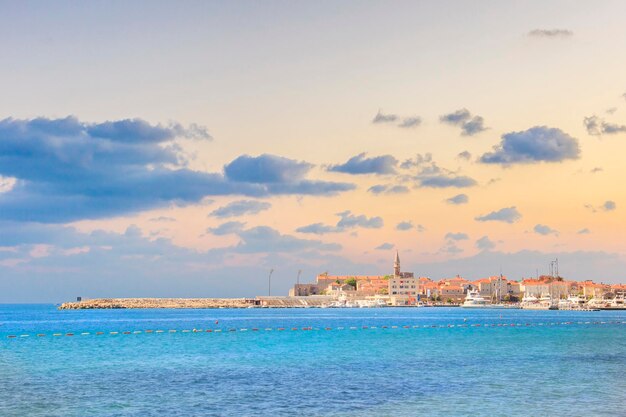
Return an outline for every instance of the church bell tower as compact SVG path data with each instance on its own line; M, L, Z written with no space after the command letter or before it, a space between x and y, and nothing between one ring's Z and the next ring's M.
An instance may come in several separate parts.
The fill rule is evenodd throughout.
M396 252L394 263L394 276L399 277L401 274L400 260L399 255L397 249Z

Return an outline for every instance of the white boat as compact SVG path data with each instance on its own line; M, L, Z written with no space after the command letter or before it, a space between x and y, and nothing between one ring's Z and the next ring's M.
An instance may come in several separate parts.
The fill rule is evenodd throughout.
M582 310L586 311L589 310L593 310L587 304L587 300L583 298L576 295L571 295L566 299L559 300L558 305L558 310Z
M539 298L532 296L524 297L520 305L522 309L537 310L554 310L559 308L554 304L551 297L548 295L544 295Z
M480 294L478 290L469 290L465 300L461 307L466 308L473 308L496 309L519 309L520 307L516 305L510 304L504 304L500 303L494 304L490 303L484 298Z
M467 294L464 302L460 307L467 308L486 308L488 302L480 295L479 291L475 290L470 290Z

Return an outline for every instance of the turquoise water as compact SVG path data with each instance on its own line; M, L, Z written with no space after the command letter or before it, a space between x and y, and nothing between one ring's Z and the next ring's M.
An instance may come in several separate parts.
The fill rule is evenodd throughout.
M476 416L626 416L626 312L574 312L503 310L466 310L457 308L173 310L108 310L58 311L51 305L0 305L0 416L279 416L286 415L325 416L471 415ZM164 333L145 333L150 328Z

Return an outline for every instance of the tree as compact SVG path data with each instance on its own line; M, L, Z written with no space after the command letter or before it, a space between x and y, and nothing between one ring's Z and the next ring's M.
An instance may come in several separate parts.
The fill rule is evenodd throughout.
M357 280L354 278L350 278L346 280L345 283L351 286L355 289L356 289L357 285Z

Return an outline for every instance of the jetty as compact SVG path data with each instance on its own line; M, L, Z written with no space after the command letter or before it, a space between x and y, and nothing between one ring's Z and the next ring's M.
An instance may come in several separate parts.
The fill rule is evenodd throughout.
M156 309L161 308L174 309L199 309L222 308L302 308L319 307L331 301L332 297L317 296L315 297L267 297L245 298L111 298L83 299L73 302L65 302L58 307L59 310L102 309Z

